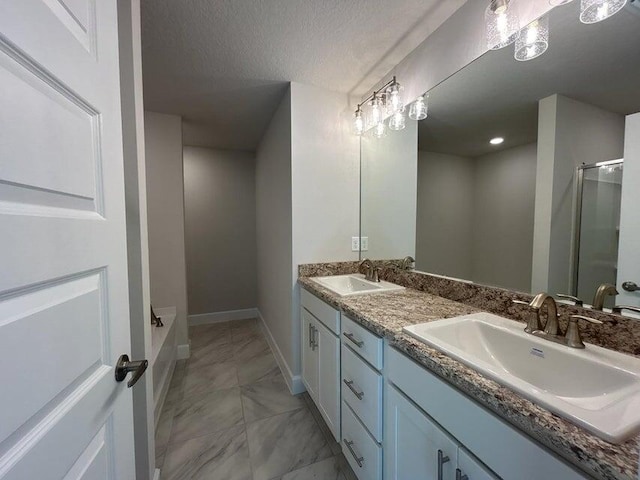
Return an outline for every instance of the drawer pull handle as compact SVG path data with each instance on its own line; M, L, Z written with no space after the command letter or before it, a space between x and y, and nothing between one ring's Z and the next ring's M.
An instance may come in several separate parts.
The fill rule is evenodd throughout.
M344 332L344 336L353 343L359 348L361 348L364 346L364 342L356 339L352 333Z
M345 437L344 442L359 467L363 467L364 457L359 457L355 452L353 448L354 442L352 441L348 441Z
M456 470L456 480L469 480L469 478L467 475L463 475L461 470L458 467Z
M345 384L359 400L362 400L364 396L364 392L358 392L353 385L354 385L354 381L352 380L347 381L349 380L344 379L343 381Z
M437 452L437 480L443 480L443 465L451 460L449 457L444 455L443 451L439 449Z

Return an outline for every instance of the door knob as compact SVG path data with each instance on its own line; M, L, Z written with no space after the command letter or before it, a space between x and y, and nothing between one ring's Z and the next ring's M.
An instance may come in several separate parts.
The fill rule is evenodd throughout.
M118 360L115 370L115 378L117 382L122 382L130 371L134 374L127 384L127 388L131 388L139 380L146 370L148 366L148 360L130 361L129 356L123 353Z

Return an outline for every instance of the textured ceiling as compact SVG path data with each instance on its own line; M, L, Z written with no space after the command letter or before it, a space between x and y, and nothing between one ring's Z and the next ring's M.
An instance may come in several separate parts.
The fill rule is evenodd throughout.
M594 25L582 25L578 19L579 2L573 2L553 10L550 25L550 47L544 55L528 62L516 62L513 57L513 46L494 52L489 52L435 88L430 93L430 116L419 124L419 149L473 157L490 152L537 141L537 108L538 100L557 93L621 114L640 112L640 16L630 6L608 20ZM505 137L506 141L499 148L489 145L488 140L497 136Z
M218 148L255 150L290 81L314 85L331 90L360 96L417 46L466 0L188 0L142 0L144 98L146 110L183 115L185 144L210 146Z

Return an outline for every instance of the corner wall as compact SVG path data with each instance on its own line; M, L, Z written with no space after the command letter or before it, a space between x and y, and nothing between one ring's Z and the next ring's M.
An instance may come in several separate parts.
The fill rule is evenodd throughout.
M291 91L287 90L258 147L256 154L256 183L257 307L267 330L267 337L290 389L298 372L290 369L297 364L295 345L291 334L296 331L293 324L291 288L292 280L292 227L291 146Z
M146 111L145 116L145 142L149 254L149 262L151 301L155 308L176 307L176 326L177 342L179 346L188 345L186 272L184 222L184 201L181 117ZM183 346L179 353L181 357L188 353Z

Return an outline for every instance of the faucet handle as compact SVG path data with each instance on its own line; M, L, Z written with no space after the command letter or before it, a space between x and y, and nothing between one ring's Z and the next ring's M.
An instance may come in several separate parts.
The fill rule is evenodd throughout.
M530 303L525 301L514 299L512 299L512 303L520 305L523 305L530 306Z
M622 310L627 310L632 311L636 313L640 313L640 307L625 305L617 305L613 307L612 312L612 313L617 314L622 314Z
M561 299L569 300L573 301L575 306L583 306L584 304L583 300L575 296L567 294L557 293L556 296Z
M565 336L567 346L574 348L584 349L585 345L582 340L578 324L578 320L582 320L587 321L594 324L602 324L602 321L585 316L581 315L571 315L569 319L569 324Z
M528 333L532 333L535 331L542 331L542 326L539 315L539 312L532 310L530 314L529 320L527 321L527 325L524 331ZM512 303L514 304L526 306L532 309L531 303L522 300L512 299Z

